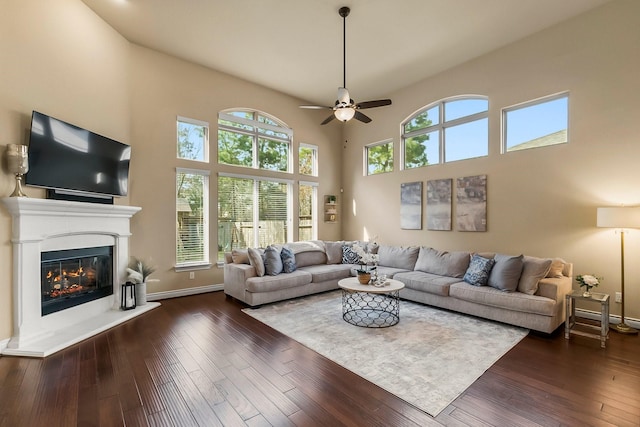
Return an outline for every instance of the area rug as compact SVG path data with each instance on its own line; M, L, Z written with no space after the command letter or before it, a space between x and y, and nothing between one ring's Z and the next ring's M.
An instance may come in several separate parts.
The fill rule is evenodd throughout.
M375 329L353 326L342 319L341 290L293 300L280 302L254 309L243 309L244 312L295 340L435 417L503 355L527 335L528 330L405 301L400 302L400 322L393 327Z

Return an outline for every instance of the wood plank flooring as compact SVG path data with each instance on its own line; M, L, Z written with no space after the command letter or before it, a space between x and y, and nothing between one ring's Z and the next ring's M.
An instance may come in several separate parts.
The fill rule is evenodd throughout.
M600 349L598 340L581 337L565 340L561 329L552 335L531 334L502 358L435 419L241 312L242 305L219 292L162 301L162 307L44 359L0 357L0 427L33 426L350 426L622 426L640 426L640 337L612 334L606 349Z

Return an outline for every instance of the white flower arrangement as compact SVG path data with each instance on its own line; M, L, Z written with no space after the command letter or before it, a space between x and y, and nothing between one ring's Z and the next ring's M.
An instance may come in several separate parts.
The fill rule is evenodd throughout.
M357 271L360 272L368 272L368 269L364 267L372 264L377 267L377 264L379 259L378 254L371 253L366 251L360 244L355 244L352 248L355 253L359 256L360 260L360 265L363 267Z
M129 266L126 270L128 274L127 280L135 284L146 283L148 276L154 272L156 268L143 261L136 258L132 256Z
M602 279L597 277L593 275L578 275L577 277L576 275L576 280L579 284L580 287L586 287L587 292L593 287L597 287Z

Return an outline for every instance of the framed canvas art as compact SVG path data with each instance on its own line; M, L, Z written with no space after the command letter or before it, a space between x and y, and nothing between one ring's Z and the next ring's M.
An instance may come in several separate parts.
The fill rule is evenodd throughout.
M452 229L452 179L442 179L438 180L431 180L427 181L427 230L448 231Z
M410 183L401 183L401 190L400 221L401 229L414 230L418 230L422 229L422 182L412 182Z
M487 207L486 203L487 179L487 175L478 175L460 178L457 178L457 189L456 222L458 231L487 231Z

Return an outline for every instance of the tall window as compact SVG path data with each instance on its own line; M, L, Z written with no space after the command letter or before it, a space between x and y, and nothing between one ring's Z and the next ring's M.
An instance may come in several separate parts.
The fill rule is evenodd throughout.
M176 208L177 218L176 255L177 267L186 267L205 264L209 264L209 247L208 202L209 172L202 170L179 169L176 174Z
M291 143L293 132L283 123L272 117L260 112L251 110L229 110L218 113L218 163L267 170L285 172L291 172Z
M177 157L181 159L193 160L207 162L209 161L208 145L209 131L209 123L193 119L182 117L177 117Z
M318 176L317 147L315 146L301 143L299 149L299 173L305 175L314 176Z
M403 168L408 169L441 163L484 156L488 155L488 100L484 97L475 96L471 97L459 97L443 100L424 108L412 116L402 124L402 154Z
M371 175L393 171L393 141L384 141L366 146L365 147L365 169L367 175Z
M568 142L568 109L569 93L562 93L524 103L516 106L503 109L503 153L564 143Z
M317 183L307 182L300 182L299 185L298 234L298 240L313 240L317 239Z
M270 244L277 243L284 243L291 240L291 216L289 210L291 203L291 182L232 175L220 174L218 178L218 248L219 252L218 259L223 259L224 252L239 248L256 247L265 247Z

